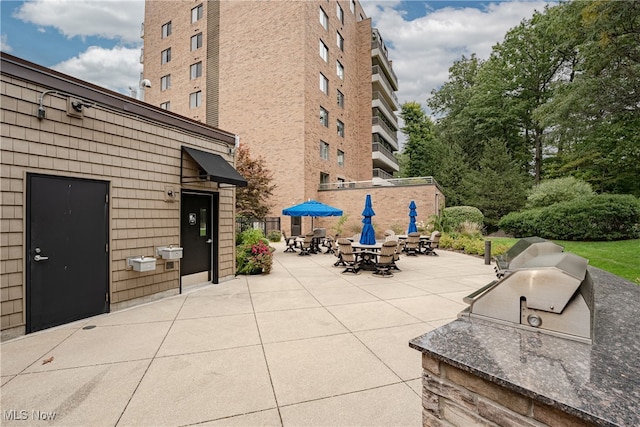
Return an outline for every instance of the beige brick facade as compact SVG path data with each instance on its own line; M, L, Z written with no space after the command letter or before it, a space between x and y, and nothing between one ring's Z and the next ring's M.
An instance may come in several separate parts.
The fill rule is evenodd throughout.
M274 174L275 191L271 216L281 216L282 209L309 199L317 199L321 173L328 174L330 182L371 180L372 175L371 140L371 21L365 17L359 2L355 2L355 14L351 10L351 1L286 1L264 2L249 1L191 2L146 2L145 21L144 77L151 80L153 86L145 92L145 101L155 105L171 100L171 110L193 119L203 121L238 134L241 144L248 144L252 157L264 157L267 166ZM207 60L202 79L189 80L189 66L203 58L205 47ZM188 94L199 89L207 92L201 108L189 109ZM189 39L200 31L205 34L204 47L194 52L189 49ZM203 18L191 24L191 8L203 4ZM160 52L170 46L172 50L171 62L160 65ZM173 87L161 92L160 77L170 73ZM160 27L168 21L172 21L172 34L162 40ZM320 72L329 80L328 94L321 93L319 85ZM319 124L320 106L329 112L328 127ZM318 52L320 39L328 48L328 61L323 60ZM321 159L320 141L329 144L328 159ZM329 27L325 30L320 23L320 8L326 13ZM345 95L344 109L337 105L337 89ZM337 132L337 120L344 122L345 134L342 138ZM344 66L344 80L337 76L337 60ZM344 37L344 52L337 47L337 33ZM337 150L344 152L344 165L338 165ZM337 17L337 5L343 9L344 23ZM287 219L283 216L283 228L288 229Z
M235 191L233 187L218 188L218 184L206 181L187 185L181 184L181 155L186 170L195 169L194 161L180 152L183 145L218 154L231 163L229 149L235 139L233 135L164 112L128 98L43 69L12 57L3 55L3 68L7 57L16 71L8 74L2 69L1 92L2 136L0 177L1 219L0 259L1 325L3 336L20 333L25 324L25 273L26 175L30 173L101 180L109 183L110 253L109 282L109 298L112 308L125 305L129 301L164 293L177 293L180 287L179 267L165 270L165 261L158 259L156 271L140 273L127 268L126 258L140 255L153 256L157 246L180 245L180 199L167 198L168 188L178 193L188 189L219 193L218 232L218 276L222 281L235 275L234 239L234 219ZM68 115L69 83L64 91L58 89L64 80L73 80L72 86L83 87L83 98L93 103L93 107L84 109L84 116L79 118ZM44 90L57 89L60 93L47 94L43 102L47 117L41 121L37 117L40 97ZM22 77L21 67L39 77L41 83Z

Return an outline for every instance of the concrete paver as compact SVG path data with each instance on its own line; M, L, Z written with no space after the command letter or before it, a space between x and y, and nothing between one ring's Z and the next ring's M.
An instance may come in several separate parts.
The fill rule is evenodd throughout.
M221 284L197 286L173 297L43 331L0 344L2 425L163 426L203 425L212 426L421 426L421 366L419 353L408 347L408 340L451 321L465 306L461 298L494 279L493 270L482 259L439 250L439 257L400 257L399 266L402 270L387 278L372 277L371 273L341 274L344 267L334 267L335 256L323 254L301 257L293 253L284 253L284 243L277 243L273 271L269 275L241 276ZM39 418L56 414L45 423Z

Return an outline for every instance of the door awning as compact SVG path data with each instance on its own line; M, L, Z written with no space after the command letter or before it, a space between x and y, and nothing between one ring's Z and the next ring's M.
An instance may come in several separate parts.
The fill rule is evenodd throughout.
M188 154L199 166L201 170L199 175L195 176L185 177L183 174L182 161L181 164L181 178L182 182L195 182L203 180L207 180L220 183L230 184L236 186L243 187L247 187L247 181L238 171L219 155L184 146L181 149Z

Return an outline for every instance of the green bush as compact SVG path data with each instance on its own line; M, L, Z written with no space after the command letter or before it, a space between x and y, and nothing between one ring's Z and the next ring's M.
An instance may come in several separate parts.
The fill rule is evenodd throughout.
M499 224L500 228L516 237L522 237L536 235L543 238L576 241L594 241L632 239L640 237L640 202L636 197L629 195L598 195L578 198L569 201L555 204L544 208L528 210L516 213L511 213L502 218Z
M594 195L591 185L586 182L577 179L573 177L560 178L547 180L533 187L528 196L526 204L526 208L537 208L549 206L558 203L572 200L577 198L590 196Z
M282 237L282 235L280 231L278 230L273 230L268 233L267 238L270 242L280 242Z
M269 246L269 242L264 236L260 229L248 229L238 234L236 242L236 274L245 274L268 273L271 271L273 260L273 252L275 249Z
M453 250L471 255L484 256L485 242L484 238L477 236L469 236L454 232L452 233L443 233L438 244L440 248ZM493 257L504 253L510 248L510 245L494 242L493 241L491 251Z
M462 223L467 222L476 223L482 225L484 222L484 216L478 208L471 206L455 206L442 209L442 218L439 224L442 228L442 231L453 231L459 228Z

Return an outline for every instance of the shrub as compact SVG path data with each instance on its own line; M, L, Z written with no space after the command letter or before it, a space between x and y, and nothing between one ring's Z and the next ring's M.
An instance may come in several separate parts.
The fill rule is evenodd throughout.
M280 242L282 237L281 231L279 230L273 230L268 233L267 238L270 242Z
M452 231L457 229L464 221L467 221L483 225L484 221L484 216L478 208L471 206L456 206L443 209L442 214L442 218L439 225L441 225L442 229L441 231Z
M273 252L275 249L269 246L269 242L264 236L260 229L249 229L242 232L237 236L237 240L236 251L236 274L244 274L267 273L271 271L273 260Z
M500 222L500 227L507 232L519 237L535 235L545 238L563 240L584 240L593 241L631 239L640 237L640 201L632 195L598 195L577 198L567 202L558 203L544 208L528 210L517 213L511 213L502 218Z
M482 237L482 230L483 228L481 224L474 222L469 221L465 221L460 223L456 229L460 233L466 236L471 237Z
M561 178L547 180L533 187L528 196L526 204L526 208L537 208L549 206L558 203L573 200L577 198L590 196L594 195L591 185L585 182L572 177Z

